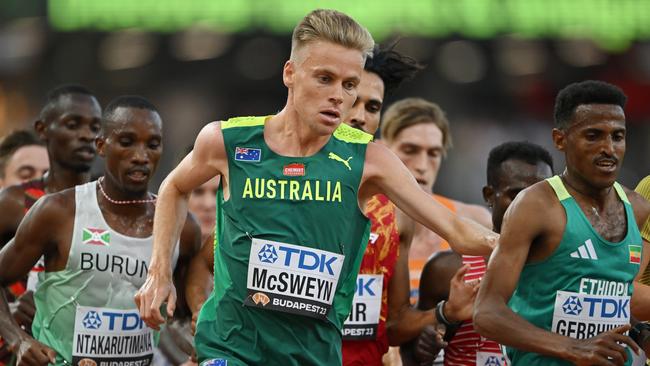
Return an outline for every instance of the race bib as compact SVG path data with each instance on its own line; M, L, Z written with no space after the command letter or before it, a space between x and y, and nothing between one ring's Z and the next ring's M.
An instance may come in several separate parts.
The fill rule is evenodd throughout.
M153 357L154 344L152 331L144 324L139 315L137 309L123 310L78 306L76 310L72 357L73 364L83 366L145 366L150 365Z
M376 338L380 315L383 284L383 275L358 274L355 293L350 314L344 324L342 332L344 340L373 340Z
M343 255L302 246L253 238L251 245L247 281L248 295L244 302L245 305L259 307L277 311L303 315L321 319L326 319L332 305L345 256Z
M552 327L552 331L576 339L584 339L592 337L622 325L628 324L630 320L630 296L600 295L595 295L563 291L557 291L554 309Z
M478 351L476 354L476 366L503 366L507 365L505 357L502 354L493 352L484 352Z

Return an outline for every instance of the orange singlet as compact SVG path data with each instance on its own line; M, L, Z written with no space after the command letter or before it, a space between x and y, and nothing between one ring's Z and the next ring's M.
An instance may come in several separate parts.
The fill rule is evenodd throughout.
M413 305L416 303L419 296L419 287L420 279L423 268L430 256L436 252L434 251L428 252L423 256L421 249L418 253L416 240L428 240L428 242L423 245L428 245L430 241L438 240L439 250L446 250L450 248L449 243L445 240L439 237L422 226L419 231L425 235L414 237L409 254L410 289L410 300ZM457 211L453 200L447 198L439 195L433 194L433 197L440 203L455 213Z

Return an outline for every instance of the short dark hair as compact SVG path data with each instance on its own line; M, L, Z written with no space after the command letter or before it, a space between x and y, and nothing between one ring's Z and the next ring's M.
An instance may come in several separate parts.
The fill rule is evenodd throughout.
M16 151L21 148L27 146L44 146L44 143L33 133L27 130L16 130L5 136L0 142L0 178L4 178L6 164Z
M614 85L605 82L592 80L584 81L570 84L561 90L558 94L555 101L554 113L555 123L557 128L566 128L573 116L576 108L581 105L588 104L608 104L617 105L624 109L627 100L626 96L621 89Z
M50 114L56 107L61 97L74 94L80 95L84 95L94 97L94 94L90 90L83 86L75 84L66 84L57 87L49 91L47 95L45 104L42 109L40 114L40 118L44 121L47 119Z
M420 64L414 59L398 52L394 50L396 43L384 48L377 45L373 48L372 55L366 59L364 70L377 74L384 83L385 89L385 95L390 95L405 81L412 79L418 71L422 70L424 66Z
M143 109L158 113L157 108L148 100L142 96L132 95L123 95L125 96L120 96L112 100L105 109L102 116L102 134L106 134L106 129L114 119L115 111L119 108L134 108Z
M542 162L548 164L553 172L553 160L549 152L539 145L526 141L518 142L507 142L494 147L489 154L487 168L487 184L495 187L498 183L498 170L503 162L510 160L520 160L532 165Z

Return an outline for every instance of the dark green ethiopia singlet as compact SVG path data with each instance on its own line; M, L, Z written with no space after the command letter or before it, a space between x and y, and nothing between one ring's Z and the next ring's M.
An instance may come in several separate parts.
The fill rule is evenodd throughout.
M349 312L355 288L356 277L369 235L369 222L359 209L357 196L363 170L367 145L372 136L342 124L319 152L309 157L283 157L270 150L264 140L264 124L267 117L245 117L228 120L221 125L228 160L230 197L228 201L218 203L218 226L215 244L215 274L214 291L202 309L197 326L196 345L199 360L210 365L341 365L341 327Z
M585 339L630 322L630 301L634 278L638 271L641 258L642 241L632 208L622 187L616 182L614 188L625 209L627 232L623 240L615 243L603 239L593 228L576 201L567 191L559 176L546 179L555 192L565 211L567 220L562 240L552 255L543 261L524 265L520 279L509 305L513 311L538 327L576 339ZM572 365L569 362L507 347L507 354L513 365ZM627 365L631 365L633 352L628 351Z

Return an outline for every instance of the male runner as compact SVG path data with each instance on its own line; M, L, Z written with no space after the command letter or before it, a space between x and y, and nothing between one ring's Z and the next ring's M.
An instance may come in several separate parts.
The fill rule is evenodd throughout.
M341 123L355 100L366 54L372 49L373 41L368 32L347 16L337 11L315 10L306 16L294 30L291 57L284 66L283 81L289 90L287 104L276 116L241 118L208 124L199 134L193 151L166 179L162 186L155 226L155 246L148 280L136 297L143 319L153 328L164 322L158 308L167 299L167 314L173 313L175 291L170 281L169 260L174 238L179 234L179 216L185 213L187 196L192 189L219 173L222 177L224 203L217 219L218 231L215 258L215 290L202 309L197 326L196 344L199 360L214 364L283 364L320 365L341 363L340 328L349 311L359 266L368 238L369 223L360 210L371 196L383 192L406 213L447 237L462 250L485 253L490 251L495 235L469 220L459 219L420 190L410 174L386 148L370 142L371 136Z
M54 89L48 93L46 102L34 127L39 137L45 144L50 167L47 174L39 178L17 185L7 187L0 192L0 229L0 246L4 246L14 235L25 214L36 201L40 197L47 193L52 193L90 181L90 169L96 153L94 142L100 127L101 110L98 102L91 92L84 87L76 85L64 85ZM30 329L34 311L32 292L26 290L26 281L22 279L8 286L9 298L12 300L21 296L14 313L16 318L26 329ZM38 262L30 276L35 278L37 273L43 269L42 262Z
M499 247L493 253L475 305L474 324L480 335L507 346L507 355L514 365L631 365L633 352L638 349L633 340L622 334L629 330L632 283L639 269L642 241L637 225L644 224L650 212L650 204L639 195L615 182L624 157L626 132L624 108L626 98L622 91L613 85L596 81L586 81L569 85L558 94L555 105L554 145L565 154L566 168L562 174L533 185L519 194L504 217Z
M96 155L94 141L98 134L100 127L101 109L96 99L88 89L75 85L64 85L49 92L46 103L41 111L39 119L34 124L35 129L41 140L45 142L50 164L49 172L41 179L36 179L22 185L6 188L0 194L0 212L4 213L0 218L0 245L4 245L13 237L25 213L38 198L46 193L57 192L89 181L91 165Z
M43 143L32 132L25 130L17 130L10 133L3 138L0 143L0 188L18 184L34 179L41 178L49 168L49 160L47 155L47 151Z
M393 104L386 110L382 124L381 136L382 140L400 159L406 166L424 191L431 194L438 175L442 160L452 145L452 141L449 124L444 112L437 104L418 98L406 98ZM419 284L422 269L427 259L434 253L442 249L448 249L449 245L442 237L420 225L416 225L414 237L409 253L409 264L411 288L411 303L415 304L418 298ZM482 206L463 203L433 193L434 198L460 216L469 218L485 226L490 228L490 219L489 212Z
M343 325L343 365L382 365L382 356L388 351L389 345L397 346L419 334L425 326L437 323L433 311L417 311L409 305L409 284L408 255L414 229L414 222L399 211L384 195L376 195L370 199L366 206L366 214L371 222L371 233L361 265L351 312ZM383 50L375 46L372 56L367 59L358 89L357 98L345 123L374 135L379 127L384 94L389 95L406 79L411 79L420 67L415 61L402 55L390 48ZM447 318L456 319L467 312L466 305L474 294L470 285L464 286L461 280L459 288L463 290L447 308ZM462 279L462 274L457 278Z
M9 317L6 300L0 301L0 332L16 353L18 365L72 364L77 365L98 365L104 362L131 362L142 365L150 364L153 353L153 335L139 318L133 297L137 289L144 281L152 248L152 235L155 196L147 191L148 182L155 170L162 151L162 122L154 106L141 97L128 96L118 98L109 105L104 113L101 136L97 140L98 151L105 159L105 175L99 180L45 196L29 211L12 240L0 253L0 283L5 284L24 276L41 256L45 256L45 271L39 275L39 285L35 293L36 311L32 338ZM200 229L194 221L185 221L178 255L176 251L169 265L187 262L199 245Z
M490 151L487 164L487 184L483 189L483 196L488 206L492 208L492 224L495 231L500 233L503 216L509 206L520 191L551 176L553 171L552 157L543 147L527 142L508 142L495 147ZM484 258L479 256L462 256L452 251L443 251L435 254L425 265L420 283L420 296L416 308L423 310L433 309L440 302L452 301L449 282L456 271L464 265L469 265L471 268L465 277L465 281L479 281L485 273L486 263ZM471 319L462 322L456 329L448 329L445 336L449 343L445 348L444 365L503 365L502 355L498 344L482 337L474 331ZM430 363L434 360L425 356L438 352L417 352L420 348L416 348L416 359L421 363L426 361ZM432 343L429 332L420 336L420 343L425 342ZM402 346L402 355L406 353ZM413 352L408 352L410 358Z
M413 230L413 222L395 209L394 205L383 195L376 195L366 205L366 214L371 222L371 234L362 262L350 316L346 320L343 327L343 365L381 365L383 355L387 352L389 343L396 345L417 335L425 325L436 323L433 311L419 312L410 307L407 258ZM420 67L416 61L400 54L391 48L381 49L376 46L373 50L372 56L367 58L359 85L357 98L345 123L373 135L379 127L382 103L385 94L390 95L404 80L411 79ZM205 278L210 277L214 262L212 239L205 241L201 251L190 267L186 290L189 306L197 313L209 294ZM447 308L447 317L455 319L463 313L471 316L466 305L473 294L473 286L462 286L462 275L459 288L467 292L457 295L457 301Z

